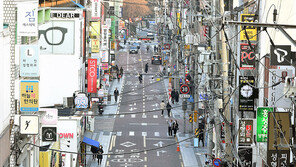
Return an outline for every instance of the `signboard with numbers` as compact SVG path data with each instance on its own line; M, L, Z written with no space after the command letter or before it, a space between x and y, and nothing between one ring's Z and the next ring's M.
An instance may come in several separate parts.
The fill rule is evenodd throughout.
M239 120L239 144L244 144L242 145L248 144L249 144L249 145L253 143L253 120Z
M18 8L17 15L17 35L20 36L38 36L38 22L37 24L38 16L38 1L34 2L18 2L17 7Z
M240 34L240 40L247 40L247 38L246 34L247 34L250 41L257 41L257 28L253 26L246 26L244 31L244 27L242 26L241 27L242 32L241 30ZM255 20L255 14L241 14L241 22L254 22Z
M39 133L39 117L36 115L21 115L20 118L20 133L22 134L26 134L35 135Z
M181 95L182 94L188 94L190 90L189 86L187 85L182 85L180 88Z
M268 125L268 114L269 112L273 112L274 108L272 107L258 107L257 110L257 130L256 132L257 142L267 142Z
M39 110L39 81L35 80L24 80L20 82L20 111L25 112L34 112Z
M38 77L39 75L39 49L38 45L20 45L20 76L25 77Z

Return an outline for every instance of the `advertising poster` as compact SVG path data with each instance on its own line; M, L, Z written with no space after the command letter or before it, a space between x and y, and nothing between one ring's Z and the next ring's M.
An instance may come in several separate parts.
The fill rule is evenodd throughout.
M58 120L58 110L54 108L41 108L40 111L44 111L46 112L44 116L43 116L41 121L43 125L56 125Z
M253 142L253 120L239 120L239 144L242 145L251 145Z
M101 11L101 0L92 0L92 8L91 19L100 19Z
M255 87L254 89L255 84L255 80L254 76L240 76L239 79L239 111L249 111L253 112L254 111L254 107L255 91Z
M268 129L268 114L269 112L273 112L274 108L272 107L258 107L257 110L257 130L256 132L257 142L267 142L268 136L267 137Z
M94 37L99 38L100 34L100 22L91 22L91 28L90 26L91 34L91 38L96 38Z
M38 45L20 45L20 76L23 77L38 77L39 75L39 49Z
M107 51L102 51L100 52L101 56L101 62L106 63L108 63L109 59L109 52Z
M97 89L96 90L97 86L97 59L88 59L88 68L87 72L88 88L87 88L89 93L96 93Z
M241 40L247 40L246 34L247 34L250 41L257 41L257 28L253 26L245 26L246 30L243 30L243 28L245 27L241 26L240 39ZM241 22L254 22L255 20L255 14L241 14Z
M39 81L31 80L32 81L26 80L24 80L20 82L20 111L23 112L34 112L39 110Z
M91 42L91 52L93 53L97 53L101 50L100 49L99 47L100 43L98 39L92 39Z
M17 13L17 35L20 36L38 36L38 22L37 24L38 18L38 3L37 1L35 2L18 2L17 5L18 10Z
M22 134L26 134L35 135L39 133L39 117L36 115L21 115L20 118L20 133Z
M39 40L40 54L74 54L75 36L75 22L70 20L53 20L39 26Z
M269 69L269 79L268 85L270 85L271 86L277 83L280 83L275 86L271 87L268 88L268 105L271 107L285 108L289 108L290 107L292 102L291 101L290 99L285 97L284 94L286 94L286 92L284 92L285 80L286 77L292 77L293 75L293 74L292 70L284 69Z
M274 48L271 44L270 48L271 60L271 65L287 66L291 66L292 65L291 52L291 45L275 45L275 47Z
M252 44L252 46L254 49L253 51L252 48L248 45L250 44L244 43L240 45L240 69L243 70L254 70L255 68L256 56L254 50L256 50L256 44Z

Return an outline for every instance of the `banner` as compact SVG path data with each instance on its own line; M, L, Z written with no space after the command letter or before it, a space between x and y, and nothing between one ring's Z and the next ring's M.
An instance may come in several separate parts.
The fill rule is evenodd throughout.
M109 52L107 51L102 51L100 52L101 56L101 62L104 63L108 63L109 57Z
M239 120L239 144L244 144L242 145L246 144L251 145L253 142L253 120Z
M254 110L254 106L255 90L254 85L255 87L255 80L254 76L240 76L239 79L239 111L249 111L253 112Z
M275 47L274 48L271 44L270 48L271 60L271 65L287 66L291 66L292 65L291 58L291 45L275 45Z
M38 36L38 3L37 1L35 2L18 2L17 5L18 10L17 13L17 35L20 36Z
M20 111L25 112L34 112L39 110L39 81L31 80L33 81L26 80L28 81L21 81L20 84Z
M101 11L101 0L92 0L92 8L91 19L100 19Z
M100 49L99 47L100 43L98 39L92 39L91 42L91 52L93 53L97 53L101 50Z
M88 75L87 73L88 78L87 76L88 84L88 88L87 88L89 93L96 93L97 81L97 60L95 59L88 59L88 69L87 71Z
M245 34L247 33L248 37L250 41L257 41L257 28L253 26L246 26L245 25L245 30L243 30L244 27L242 26L241 25L240 40L247 40L247 38ZM241 22L254 22L255 20L255 14L241 14Z
M252 44L252 48L246 43L242 43L244 44L240 44L240 69L243 70L253 70L255 69L255 65L256 59L255 60L256 56L255 53L252 49L253 47L255 51L256 49L256 44Z
M39 49L38 45L20 45L20 76L23 77L38 77L39 75Z
M273 112L274 108L272 107L258 107L257 110L257 130L256 132L257 142L267 142L268 124L268 114L269 112Z

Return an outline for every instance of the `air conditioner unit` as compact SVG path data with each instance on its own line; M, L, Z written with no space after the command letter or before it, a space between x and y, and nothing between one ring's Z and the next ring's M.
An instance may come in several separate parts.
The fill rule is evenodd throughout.
M74 102L72 101L74 101L73 97L64 97L63 100L63 107L66 108L73 107L74 106Z

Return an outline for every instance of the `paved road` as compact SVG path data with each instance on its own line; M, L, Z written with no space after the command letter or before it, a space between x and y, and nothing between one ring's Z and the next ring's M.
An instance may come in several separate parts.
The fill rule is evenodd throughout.
M110 144L108 149L109 153L127 153L123 155L112 155L107 158L106 166L119 167L123 166L146 167L160 167L162 166L177 167L183 166L182 158L180 152L176 151L177 147L175 144L167 147L154 150L141 152L142 150L153 149L170 144L175 142L175 138L167 136L167 116L161 117L160 111L152 112L146 112L159 109L159 103L166 98L164 86L162 81L157 81L157 77L153 76L158 72L159 66L155 65L151 65L151 53L147 54L146 51L146 46L141 45L143 48L139 54L120 54L117 58L117 62L119 62L119 67L123 67L126 73L124 78L123 85L120 95L118 107L118 113L123 115L116 116L113 131L111 138ZM148 61L149 65L149 69L148 73L143 75L143 84L139 83L137 75L138 72L143 73L144 66ZM126 154L133 152L137 152L140 151L139 153ZM125 114L131 112L134 114Z

